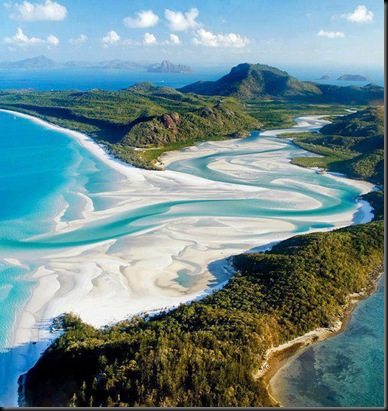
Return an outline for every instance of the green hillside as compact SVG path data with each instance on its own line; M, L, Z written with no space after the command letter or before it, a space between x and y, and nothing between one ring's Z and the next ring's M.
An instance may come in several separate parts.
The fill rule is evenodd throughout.
M156 157L153 152L145 150L135 150L135 148L158 148L162 150L175 149L194 144L195 142L247 135L249 131L260 127L262 123L243 111L243 105L235 99L186 95L169 87L157 87L149 83L140 83L127 89L118 91L104 91L95 89L90 91L78 91L74 90L46 92L6 91L0 92L0 108L10 109L33 115L66 128L83 132L99 141L105 143L114 155L132 164L147 168L155 168Z
M233 260L238 272L223 289L201 300L149 319L136 318L99 330L83 323L71 314L61 320L66 332L53 343L28 373L23 389L22 406L146 406L219 407L223 406L258 407L271 405L264 382L253 377L263 363L265 350L319 327L328 327L343 316L347 295L369 288L373 278L381 269L384 252L384 225L382 221L332 231L294 237L277 245L270 252L240 255Z
M292 159L295 164L309 167L316 166L343 173L352 178L364 179L379 185L384 186L384 107L373 107L358 112L334 119L332 124L327 125L320 130L321 134L313 133L290 134L293 138L295 143L305 149L324 156L320 158L307 157Z
M328 124L319 131L323 134L328 135L338 135L346 137L362 137L369 136L367 137L384 136L384 107L370 107L368 109L341 117L335 119L332 124Z
M355 86L342 87L331 85L323 85L312 82L303 82L290 75L286 72L270 66L261 64L252 64L244 63L232 68L230 73L215 81L202 81L191 84L179 89L184 93L190 93L213 96L217 95L224 96L232 96L244 100L257 99L261 100L266 99L279 99L294 102L299 102L321 104L319 103L351 104L355 105L382 104L384 100L384 89L374 84L370 84L363 87Z
M252 64L244 63L232 68L230 73L215 81L208 81L198 82L184 87L179 90L185 93L193 93L205 95L210 95L233 96L240 99L265 98L280 97L300 95L318 95L322 93L320 89L312 83L308 82L302 82L291 76L286 72L270 66L261 64Z

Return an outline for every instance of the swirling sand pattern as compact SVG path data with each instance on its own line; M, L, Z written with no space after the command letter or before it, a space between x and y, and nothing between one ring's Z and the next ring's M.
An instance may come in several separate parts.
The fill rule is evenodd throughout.
M289 160L294 156L311 155L297 147L289 140L275 138L277 131L255 132L248 139L205 143L162 157L168 169L162 172L142 170L114 161L102 149L84 135L55 127L28 116L2 112L0 119L4 130L22 144L33 146L17 160L16 150L9 141L4 155L12 156L13 164L9 168L6 182L13 181L17 188L24 180L16 175L27 166L29 170L24 179L35 177L35 183L24 184L16 201L12 190L6 192L10 205L14 199L19 206L17 213L7 215L1 220L0 256L2 260L2 304L13 309L0 321L6 337L2 343L3 347L28 347L29 354L22 350L10 360L4 357L2 371L7 370L7 385L0 396L10 405L15 403L14 391L17 375L29 368L52 337L48 330L49 320L63 312L71 311L80 314L85 321L98 326L125 318L136 313L170 307L195 299L220 286L231 276L226 257L253 249L257 249L299 233L329 229L371 219L370 206L357 202L357 197L371 189L372 185L293 166ZM316 117L299 118L299 126L281 132L317 129L326 122ZM43 156L49 147L52 156ZM30 341L39 341L32 349Z

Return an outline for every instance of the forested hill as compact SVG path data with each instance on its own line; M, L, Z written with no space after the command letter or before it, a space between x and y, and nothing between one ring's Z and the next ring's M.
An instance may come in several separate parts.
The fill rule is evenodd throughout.
M102 329L96 329L83 323L71 314L61 319L66 332L53 343L26 376L21 406L116 406L259 407L271 405L264 383L253 377L263 363L266 350L319 327L328 327L341 318L348 295L363 290L372 283L373 274L381 270L384 251L384 223L380 221L324 233L318 233L294 237L279 244L266 253L237 256L233 261L238 272L223 289L201 300L149 319L136 318Z
M231 96L244 100L257 99L285 99L291 101L300 101L314 103L360 104L382 104L384 100L384 88L373 84L369 84L363 87L355 86L341 87L333 85L324 85L311 82L303 82L290 75L286 72L270 66L261 64L252 64L244 63L232 68L230 73L215 81L202 81L191 84L179 89L184 93L191 93L214 96L214 95Z
M325 126L320 130L321 133L327 135L340 135L346 137L384 137L384 107L380 106L381 107L373 107L351 114L341 117L335 118L332 123Z
M302 82L291 76L286 72L270 66L261 64L252 64L244 63L232 68L230 73L215 81L201 81L184 87L179 90L185 93L191 92L206 95L213 95L232 96L242 99L281 97L296 95L317 95L322 94L321 90L315 85L309 82Z
M140 83L120 91L106 91L95 89L88 91L79 91L75 90L44 92L18 91L0 91L0 108L14 110L33 115L66 128L83 132L106 144L113 154L125 161L144 168L155 168L156 158L154 151L136 150L135 148L169 149L192 145L196 142L248 135L249 131L261 127L261 122L245 112L243 104L233 98L226 98L186 95L172 88L155 86L150 83Z
M332 124L326 125L320 130L320 134L314 133L291 134L294 142L305 149L325 156L320 158L307 157L294 159L294 163L305 166L316 166L343 173L351 177L370 181L380 186L384 186L384 107L372 107L361 111L334 119Z

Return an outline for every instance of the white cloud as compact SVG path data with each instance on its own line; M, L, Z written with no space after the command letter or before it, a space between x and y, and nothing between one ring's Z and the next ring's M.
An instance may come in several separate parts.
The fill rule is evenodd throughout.
M112 30L111 29L101 40L102 44L103 42L104 47L113 46L111 45L116 45L120 44L121 40L120 34L119 36L116 31Z
M359 5L354 9L352 13L349 13L343 14L339 17L347 19L349 21L359 23L365 23L370 22L372 21L374 17L374 13L372 11L368 10L366 6L362 5Z
M182 44L181 43L181 41L178 36L174 34L170 34L169 36L170 40L169 43L176 45Z
M58 46L60 42L58 38L55 36L50 34L47 38L47 42L49 45Z
M335 38L345 37L345 35L343 32L337 31L332 31L328 32L321 29L318 33L319 38L320 37L324 37L332 39Z
M59 45L59 40L56 36L52 35L53 34L48 35L46 39L44 39L33 37L28 38L23 32L21 28L18 28L17 32L14 36L10 37L4 37L3 42L10 44L14 46L31 46L40 45L55 46Z
M12 4L11 2L4 2L3 4L4 8L9 9L11 8Z
M128 17L124 18L123 22L127 27L134 28L143 28L152 27L158 24L159 18L156 14L154 14L152 10L147 10L143 11L143 10L136 13L137 17L136 18Z
M148 46L159 45L166 46L177 45L182 44L178 36L174 34L170 34L169 38L170 39L162 42L159 42L154 34L147 32L143 35L143 39L141 40L124 39L115 31L111 29L101 40L104 48L108 48L110 46Z
M155 36L153 34L146 32L148 33L145 33L143 38L144 40L144 44L147 45L155 45L157 44L157 40Z
M51 0L47 0L43 3L40 4L36 3L31 3L25 0L23 3L16 3L14 6L15 13L11 14L11 18L16 20L29 21L60 21L65 19L67 14L67 9L62 5Z
M173 31L183 31L189 29L193 29L199 26L199 24L196 20L199 14L199 10L196 8L192 8L185 13L179 12L181 11L175 12L168 9L165 10L165 17L168 21L169 28Z
M131 46L145 44L145 42L141 43L143 42L136 41L129 39L122 39L120 35L115 31L111 29L101 40L102 43L104 48L108 48L110 46L126 46L133 45ZM151 35L149 35L153 37L155 36ZM145 33L148 34L150 33Z
M87 36L83 34L81 34L76 38L69 39L69 43L73 45L79 45L85 43L87 40Z
M240 35L235 33L223 34L215 34L211 32L204 29L198 29L192 41L196 45L202 45L210 47L238 48L242 48L246 46L250 42L248 38L240 36Z

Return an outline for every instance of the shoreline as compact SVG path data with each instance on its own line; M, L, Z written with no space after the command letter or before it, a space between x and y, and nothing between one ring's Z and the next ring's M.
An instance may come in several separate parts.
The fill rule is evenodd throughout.
M266 360L255 375L255 378L262 379L263 382L273 406L280 407L288 407L277 400L271 382L278 372L295 358L302 354L305 350L314 344L327 340L343 332L345 332L350 322L353 311L359 302L366 299L375 293L378 288L378 281L384 273L384 267L370 274L370 283L361 292L348 295L341 317L332 326L325 328L318 328L275 347L268 349L265 354Z
M140 169L115 158L93 139L82 133L61 127L50 123L34 116L9 110L0 109L1 111L30 120L38 124L48 128L68 135L74 138L86 149L106 164L123 174L128 179L132 179L141 176L143 181L145 175L165 174L168 180L171 178L170 174L178 174L177 183L190 182L188 183L196 182L220 186L228 185L228 183L208 181L203 178L167 170L162 171L146 170ZM36 291L44 282L46 291L45 294L47 297L47 285L54 297L59 287L62 288L63 283L53 271L50 276L45 276L49 271L42 267L35 271L32 276L37 282L31 297L25 304L25 308L31 305L35 306L38 304L30 300L37 300L33 295L42 293ZM91 221L95 221L94 209L87 201L82 220L76 220L70 223L64 223L60 221L60 215L55 218L57 225L56 231L60 230L62 232L72 231L79 226L78 222ZM372 219L373 215L368 202L362 204L357 200L359 206L354 214L359 214L360 210L363 209L365 216L358 221L353 221L350 223L361 223ZM300 116L302 127L308 127L308 120L315 122L325 116L316 115L312 116ZM359 181L349 181L348 183L352 185L356 185L363 191L369 191L371 184ZM281 229L279 224L275 230L280 235L276 236L275 240L280 241L288 237L281 236L281 232L285 229ZM206 294L205 290L209 288L203 285L209 281L209 277L201 280L202 285L199 288L205 291L199 293L203 296ZM24 321L20 320L20 323L25 323L28 327L20 326L16 328L20 331L21 328L26 330L30 329L31 319ZM173 158L180 157L181 151L175 151L164 154ZM258 189L255 187L241 187L247 194ZM15 338L15 342L23 343L29 339L25 336L20 338ZM269 135L275 134L280 130L269 130L265 132ZM332 229L346 226L338 221ZM185 153L189 152L191 155L191 149L197 149L195 145L184 150ZM192 298L198 298L198 284ZM128 209L128 207L115 207L116 212L124 209ZM115 240L108 240L101 243L103 245L112 242L114 245ZM207 263L201 264L205 266L213 260L206 258ZM332 178L339 179L343 182L343 177L332 176ZM92 246L76 247L86 250ZM28 312L30 318L30 313L37 310L22 310ZM215 142L216 147L224 142ZM226 143L234 142L230 140L225 140ZM264 243L272 242L272 238ZM267 229L264 224L264 232ZM149 200L146 204L150 204ZM255 244L259 246L263 244Z
M100 159L101 161L120 172L127 177L130 170L127 169L136 168L128 163L126 163L112 155L104 149L102 145L98 144L95 140L83 133L56 125L47 121L31 115L11 110L0 108L0 112L4 112L23 118L28 119L35 123L48 128L52 130L67 134L74 138L84 147Z
M182 235L180 225L172 221L167 221L167 227L154 230L155 234L147 243L150 247L168 239L172 244L151 255L143 250L145 244L140 241L130 252L111 255L107 252L116 245L116 238L85 246L78 246L69 250L51 253L46 259L46 263L31 275L37 283L15 326L14 345L21 347L20 362L26 356L33 366L36 361L30 355L32 344L38 342L33 348L36 358L57 334L52 334L40 324L48 317L52 318L66 311L82 312L81 318L95 327L116 322L142 311L153 311L156 299L160 310L206 296L208 291L222 286L230 274L222 274L224 267L220 264L215 273L208 270L208 265L249 249L288 238L295 226L286 220L263 218L208 217L204 224L211 229L213 223L218 237L208 244L207 237L198 231L202 219L195 217L190 217L185 220L188 224ZM183 187L189 190L189 198L216 198L220 195L231 196L236 199L255 198L262 195L262 188L238 185L204 179L200 177L168 170L160 171L143 170L125 163L106 152L104 148L87 135L57 126L30 115L7 110L0 110L16 115L72 137L81 145L103 162L126 177L124 184L132 184L135 188L123 190L118 193L122 201L108 212L95 212L90 208L85 210L84 217L69 224L60 221L60 215L56 219L60 232L71 231L86 221L95 221L106 216L168 199L174 196L186 196L181 191ZM176 282L178 270L193 270L193 261L199 267L194 270L198 275L194 284L185 290ZM349 211L331 215L332 229L358 223L350 219ZM131 269L154 273L144 280L138 276L131 277ZM128 200L140 186L143 191L141 201ZM348 183L364 191L371 187L366 183L348 181ZM213 143L212 147L218 148L224 144L237 145L239 139ZM102 300L107 305L95 308L95 297ZM233 237L227 247L222 246L226 235ZM303 209L311 209L311 203L299 202ZM105 284L113 278L115 282L115 289ZM215 279L220 283L216 286L209 287L209 282ZM181 152L169 152L176 157L184 157ZM93 295L83 286L93 285ZM193 155L192 150L193 146L184 152ZM132 264L133 255L140 261ZM317 221L322 218L313 217L308 220ZM372 218L367 209L365 218ZM357 215L361 205L351 215ZM142 236L133 235L132 241ZM168 234L171 227L175 235ZM53 253L56 261L50 262ZM119 300L121 308L116 308ZM253 239L253 233L259 237ZM103 320L107 315L110 320Z

